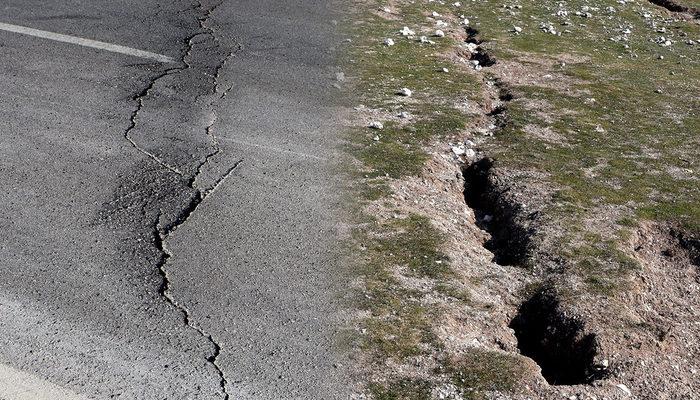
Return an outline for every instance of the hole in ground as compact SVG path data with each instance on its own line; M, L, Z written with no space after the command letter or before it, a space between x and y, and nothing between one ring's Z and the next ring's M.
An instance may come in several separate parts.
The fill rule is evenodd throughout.
M478 30L472 27L466 27L467 38L466 38L465 42L470 43L477 44L481 44L482 42L479 35L480 35Z
M700 267L700 238L697 237L682 231L672 230L671 233L677 240L681 248L686 252L691 263L696 266Z
M492 236L483 246L494 254L494 261L500 265L523 265L526 257L530 235L524 227L517 224L515 220L518 208L503 200L502 193L493 184L491 175L494 161L490 158L483 158L464 168L463 175L465 182L464 196L466 204L475 212L477 226Z
M496 63L496 59L483 49L479 47L477 48L475 54L474 52L469 60L474 60L478 61L480 66L484 67L488 67L492 66Z
M542 374L550 385L566 385L587 384L605 377L606 371L596 368L594 364L597 348L595 334L584 334L584 322L568 316L561 310L559 301L550 290L541 290L520 306L519 311L515 318L511 321L510 326L515 332L521 354L533 359L541 368Z

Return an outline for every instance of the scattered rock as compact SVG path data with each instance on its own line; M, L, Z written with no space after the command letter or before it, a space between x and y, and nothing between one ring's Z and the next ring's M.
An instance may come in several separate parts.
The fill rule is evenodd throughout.
M374 129L380 130L384 128L383 124L381 122L377 121L373 121L369 124L369 128Z
M617 387L628 396L632 396L632 394L630 390L626 385L622 384L617 384L616 387Z
M395 45L395 41L394 40L390 38L386 38L383 43L386 46L391 46Z
M419 38L419 42L423 44L434 44L434 42L426 37L427 36L422 36Z
M406 88L401 88L397 93L398 95L407 97L411 97L413 93L410 89Z
M445 37L445 33L441 30L436 30L434 34L434 36L439 37Z
M414 36L415 34L415 32L406 26L405 25L399 33L403 36Z

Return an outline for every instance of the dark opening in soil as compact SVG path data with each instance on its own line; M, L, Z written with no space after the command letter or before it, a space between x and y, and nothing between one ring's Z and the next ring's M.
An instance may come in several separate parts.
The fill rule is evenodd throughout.
M491 234L491 238L483 246L494 254L494 261L500 265L523 265L527 252L527 245L529 238L529 234L525 228L515 223L515 216L518 208L509 204L502 199L502 194L493 184L490 177L493 166L493 160L489 158L484 158L471 164L463 170L465 185L464 195L466 204L474 210L477 226Z
M472 54L470 59L478 61L480 66L484 67L488 67L492 66L496 63L496 59L487 52L481 48L477 48L476 52Z
M465 40L467 43L480 44L482 42L479 35L479 31L476 29L472 27L466 27L467 39Z
M541 367L544 378L552 385L566 385L587 384L604 377L606 371L594 367L594 359L597 349L595 334L584 334L584 325L582 321L565 315L560 308L559 302L554 295L545 289L536 294L526 302L522 304L517 315L511 322L510 326L515 332L521 354L531 358Z
M691 263L695 265L700 267L700 238L694 236L683 232L672 230L671 234L677 239L682 249L686 251Z
M686 13L690 14L696 19L700 18L700 10L696 8L690 7L680 3L673 0L649 0L651 3L667 9L668 10L673 12Z

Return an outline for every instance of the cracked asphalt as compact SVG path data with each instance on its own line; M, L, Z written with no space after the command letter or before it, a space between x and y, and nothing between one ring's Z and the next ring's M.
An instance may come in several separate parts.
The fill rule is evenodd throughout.
M349 399L347 357L336 345L344 320L342 305L344 272L339 261L337 155L342 107L336 87L334 7L326 0L125 1L121 0L5 0L0 8L0 22L138 49L172 58L175 62L158 62L121 53L0 30L0 171L5 189L0 192L0 361L0 399Z

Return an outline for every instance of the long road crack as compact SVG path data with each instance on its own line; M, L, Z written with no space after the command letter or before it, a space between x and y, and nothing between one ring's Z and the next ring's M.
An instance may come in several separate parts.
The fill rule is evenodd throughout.
M125 139L138 151L165 169L181 177L194 194L187 204L183 205L178 214L172 221L165 221L165 213L161 207L152 227L154 245L161 254L156 264L161 281L158 293L165 301L180 312L186 326L195 331L211 345L212 351L206 358L218 375L220 389L225 400L230 398L227 388L228 383L225 375L218 362L222 349L216 338L193 322L190 311L176 299L171 290L171 280L166 266L174 254L167 248L167 241L171 234L189 220L198 207L227 180L244 160L237 161L221 176L211 184L201 187L197 183L197 179L204 168L212 158L220 154L222 150L213 129L217 123L216 102L224 98L231 88L229 85L221 94L219 88L220 74L226 63L240 47L221 58L213 71L208 72L204 69L199 71L211 79L211 93L213 100L203 106L211 108L211 120L204 128L204 133L210 138L212 149L198 161L194 172L185 172L176 166L169 163L160 156L139 145L132 136L132 132L137 128L139 117L144 108L144 101L151 93L159 81L166 77L181 73L185 70L199 68L193 64L196 43L210 42L214 49L221 50L221 45L214 31L207 23L212 14L224 1L206 7L200 1L188 10L197 12L197 22L200 30L184 40L185 45L180 62L180 66L168 69L153 77L142 91L133 96L136 105L130 117L129 124L124 133ZM200 96L195 96L192 104L196 107L200 104Z

